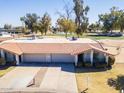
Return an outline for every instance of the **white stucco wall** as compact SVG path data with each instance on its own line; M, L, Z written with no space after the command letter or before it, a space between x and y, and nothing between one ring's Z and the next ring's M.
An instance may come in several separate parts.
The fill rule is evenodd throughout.
M74 63L75 61L75 56L68 54L52 54L52 62L67 62Z
M75 60L75 56L73 56L69 54L24 54L23 57L23 62L73 62L74 64Z
M84 53L83 57L83 61L86 62L90 62L91 60L90 61L91 55L91 51L88 51Z
M44 54L24 54L23 57L23 62L46 62L46 55Z

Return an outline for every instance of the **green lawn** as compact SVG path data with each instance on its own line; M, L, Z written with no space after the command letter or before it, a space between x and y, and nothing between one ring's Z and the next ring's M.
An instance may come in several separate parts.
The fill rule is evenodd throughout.
M98 40L103 39L110 39L114 40L112 39L117 40L121 40L122 39L123 41L124 37L123 36L119 37L115 37L103 36L87 36L85 37Z
M103 36L90 36L86 34L82 35L84 36L80 36L80 38L89 38L98 40L103 39L110 39L114 40L112 39L117 40L121 40L122 39L123 41L124 37L123 36L119 37L115 37ZM51 37L51 36L55 37L53 36L60 37L65 37L65 34L48 34L47 36ZM77 37L77 35L75 34L71 35L73 34L68 34L68 37L72 37L73 36Z
M16 67L11 66L13 67L6 67L0 68L0 77L1 77L7 73L15 68Z

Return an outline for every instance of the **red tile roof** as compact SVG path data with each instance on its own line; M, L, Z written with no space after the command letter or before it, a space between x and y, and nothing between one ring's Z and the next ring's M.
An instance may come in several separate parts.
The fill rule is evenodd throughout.
M2 43L4 44L0 45L0 48L5 50L9 52L11 52L15 54L21 55L23 53L20 49L16 43Z
M80 43L4 43L0 45L0 48L7 51L20 55L23 54L31 54L35 53L33 54L38 53L36 54L40 53L38 54L45 53L47 54L52 53L57 53L70 54L74 55L82 53L88 50L93 49L97 50L101 52L108 53L102 49L99 44L95 43L94 44Z
M7 40L14 39L10 37L2 37L1 39L0 37L0 42L2 42Z

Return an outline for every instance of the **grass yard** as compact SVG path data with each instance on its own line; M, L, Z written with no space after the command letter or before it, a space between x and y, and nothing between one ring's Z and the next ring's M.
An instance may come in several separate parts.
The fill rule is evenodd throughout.
M95 70L91 69L76 69L76 76L77 82L79 93L81 93L81 91L85 90L87 87L88 85L89 91L88 89L88 93L120 93L120 92L116 90L112 87L111 87L107 84L107 80L110 78L116 78L118 74L119 75L124 75L124 64L115 64L111 70L103 71L99 71L99 69Z
M0 77L4 76L4 75L15 68L16 67L10 66L12 67L4 67L0 68Z
M103 36L87 36L85 37L98 40L103 39L117 40L124 40L124 36L119 37L115 37Z
M117 37L103 36L94 36L96 35L92 36L94 35L89 35L86 33L82 36L79 37L82 38L89 38L98 40L103 39L107 39L114 40L112 39L117 40L124 40L124 36ZM48 37L65 37L65 34L47 34L49 35L45 35ZM73 36L77 37L77 35L76 34L70 35L72 34L68 34L68 37L72 37Z

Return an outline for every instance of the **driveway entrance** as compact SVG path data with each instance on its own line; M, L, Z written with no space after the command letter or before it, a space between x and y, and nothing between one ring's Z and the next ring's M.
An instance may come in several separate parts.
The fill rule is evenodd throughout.
M23 64L23 66L17 67L13 70L1 78L0 79L0 91L5 90L3 91L7 90L7 93L10 89L12 92L10 93L14 93L16 90L16 93L21 93L26 92L30 93L31 92L44 93L45 90L45 93L49 92L50 93L78 93L77 88L76 80L74 70L74 65L72 64L62 64L58 63L60 64L46 64L34 65L32 64L29 66ZM41 80L39 85L35 87L34 88L35 84L32 88L32 86L28 87L26 86L37 76L39 76L42 75L42 79L37 79L37 80ZM45 67L46 71L42 74L41 72L39 75L37 75L39 71L44 69ZM37 81L34 83L39 82Z
M1 78L0 79L0 89L13 89L18 88L16 89L25 88L28 84L31 80L32 80L35 75L40 69L39 67L35 68L37 67L16 67L15 69L11 71Z

